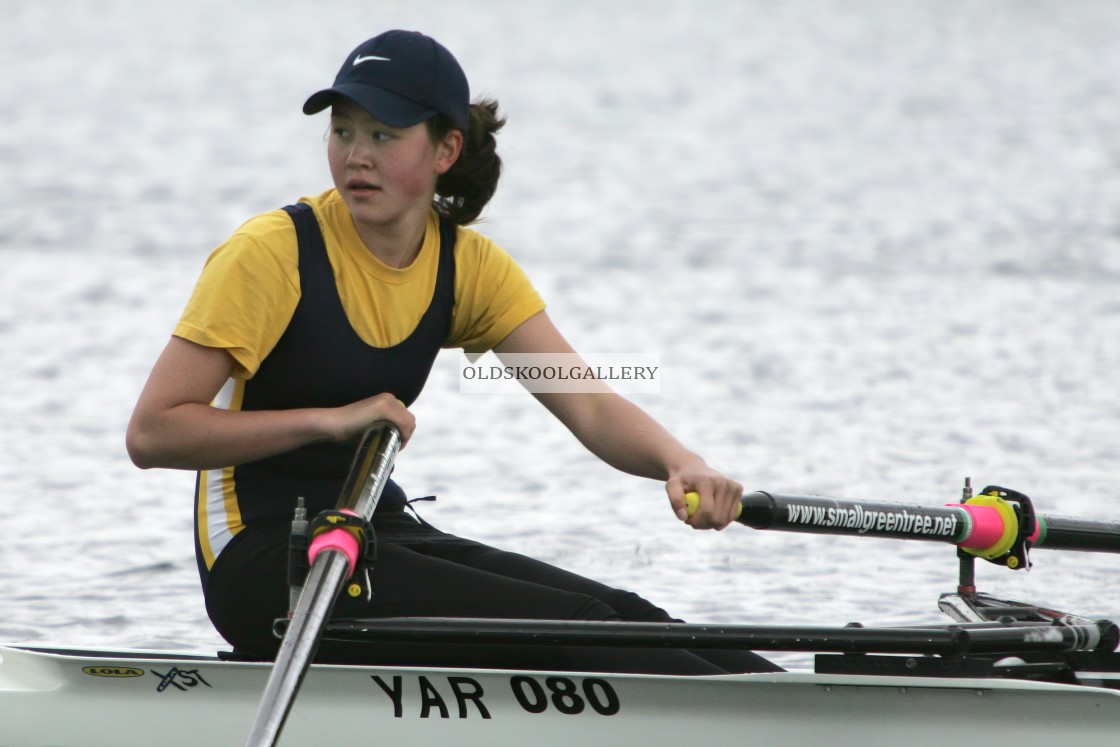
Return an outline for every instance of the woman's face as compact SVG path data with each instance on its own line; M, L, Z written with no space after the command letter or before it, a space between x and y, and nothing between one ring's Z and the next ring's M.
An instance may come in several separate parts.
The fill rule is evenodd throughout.
M442 142L433 144L425 122L406 128L394 128L379 122L358 106L348 101L339 101L332 108L331 127L328 143L328 161L334 183L359 228L391 228L407 216L425 220L434 194L436 179L454 164L461 146L461 133L454 131Z

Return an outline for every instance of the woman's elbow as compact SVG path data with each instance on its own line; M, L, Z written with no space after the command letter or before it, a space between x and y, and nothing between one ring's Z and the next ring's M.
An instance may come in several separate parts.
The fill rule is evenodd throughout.
M135 416L127 427L125 438L125 446L129 457L135 466L141 469L148 469L165 466L162 462L158 437L153 433L151 428L147 428Z
M154 458L144 439L137 429L130 426L126 432L125 443L126 450L131 460L135 466L141 469L149 469L157 466Z

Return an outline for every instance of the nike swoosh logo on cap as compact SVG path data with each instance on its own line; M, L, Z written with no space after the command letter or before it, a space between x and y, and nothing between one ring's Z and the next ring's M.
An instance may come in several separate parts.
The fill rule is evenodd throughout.
M368 56L356 56L352 64L354 67L364 62L371 61L391 61L390 58L383 57L379 56L370 55Z

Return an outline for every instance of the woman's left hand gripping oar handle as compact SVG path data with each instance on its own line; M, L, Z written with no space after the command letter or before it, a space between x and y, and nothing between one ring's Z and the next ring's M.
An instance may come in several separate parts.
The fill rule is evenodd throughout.
M693 491L685 493L686 510L689 518L693 517L699 509L701 500L700 493ZM736 510L735 519L737 519L742 515L743 507L741 502Z

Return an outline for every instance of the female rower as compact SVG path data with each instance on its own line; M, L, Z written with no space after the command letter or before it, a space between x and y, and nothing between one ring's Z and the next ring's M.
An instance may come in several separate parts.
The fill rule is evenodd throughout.
M242 653L267 657L278 649L271 624L288 610L287 561L290 520L298 497L304 498L310 516L336 505L358 435L378 419L394 423L406 444L417 426L408 407L420 393L441 347L501 353L574 353L544 310L544 303L513 259L490 240L465 227L476 220L496 189L501 167L493 136L504 124L493 101L470 102L467 79L453 55L435 40L417 32L389 31L363 43L346 58L331 87L313 94L302 107L307 115L331 108L327 158L334 188L250 220L212 253L180 320L141 393L127 432L127 448L137 466L196 469L196 552L208 614L221 635ZM371 602L341 597L334 611L338 617L425 616L669 622L671 616L642 598L519 555L446 534L405 512L406 493L390 481L373 520L378 546ZM591 451L619 470L664 481L671 510L695 529L722 529L731 522L743 488L689 451L641 409L615 393L534 395ZM381 663L494 665L504 655L531 666L697 672L767 670L775 667L755 655L667 652L651 661L619 652L566 650L560 661L538 654L379 646L374 658ZM688 517L684 495L692 489L701 495L699 511Z

